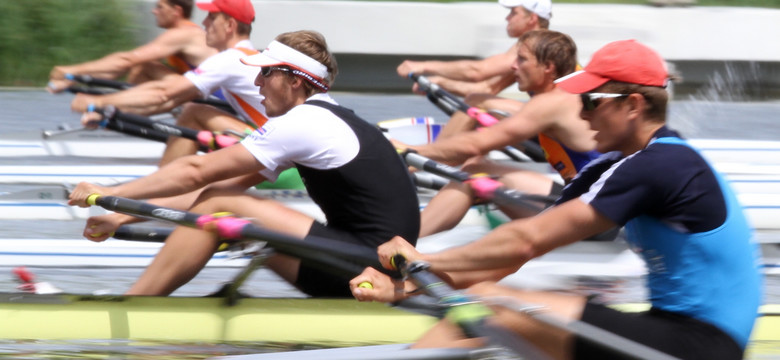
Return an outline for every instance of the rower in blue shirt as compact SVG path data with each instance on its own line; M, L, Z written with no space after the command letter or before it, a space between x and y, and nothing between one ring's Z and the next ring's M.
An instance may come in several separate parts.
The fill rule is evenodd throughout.
M633 40L612 42L596 52L584 70L558 80L558 88L581 96L583 117L596 132L597 150L605 154L584 167L564 190L559 203L534 217L512 222L467 245L433 254L421 254L398 238L379 247L380 260L388 268L392 257L400 253L409 261L421 260L430 263L430 270L446 276L455 286L469 285L481 274L511 264L519 266L558 247L578 241L615 226L625 225L630 246L647 263L650 310L642 312L623 312L600 303L596 298L574 294L519 290L485 282L470 286L470 292L481 297L500 297L511 304L534 304L566 321L582 321L681 359L741 359L748 343L761 301L762 276L759 269L759 250L747 219L730 186L697 151L666 126L668 93L665 89L668 75L664 60L653 50ZM494 306L494 322L519 334L555 359L611 359L619 357L605 348L591 343L566 331L535 320L512 307ZM369 269L351 281L354 296L360 300L394 301L411 295L393 290L399 286L414 286L395 283L376 270ZM483 345L482 339L462 340L462 334L449 322L443 321L417 343L416 347L447 347L456 345ZM373 289L358 287L363 282L373 283Z

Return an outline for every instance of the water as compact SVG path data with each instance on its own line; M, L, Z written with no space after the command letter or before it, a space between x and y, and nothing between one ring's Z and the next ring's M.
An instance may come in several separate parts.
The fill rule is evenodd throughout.
M780 112L780 100L771 100L758 102L729 96L725 102L713 97L713 91L704 89L699 94L685 95L673 101L670 107L670 125L689 137L770 140L780 139L780 126L776 126ZM224 354L238 354L269 350L265 344L256 346L231 344L216 345L196 344L160 344L113 341L109 342L30 342L0 341L0 358L66 358L80 356L132 359L202 358ZM72 95L52 95L39 90L0 91L0 136L12 136L15 132L54 129L62 123L77 127L79 115L69 112L69 103ZM337 93L333 96L343 105L354 109L369 122L414 116L431 116L443 122L446 116L421 96L409 95ZM141 269L125 268L107 270L91 268L77 269L31 268L40 281L48 281L69 292L82 293L102 292L121 293L139 276ZM14 221L0 220L1 236L9 238L77 238L81 233L84 221ZM587 293L609 288L610 299L622 302L645 300L641 279L622 280L582 278L571 280L572 287ZM290 296L299 297L303 295L268 271L260 270L251 277L242 291L254 296ZM238 269L206 269L191 282L177 291L174 296L205 295L214 291L235 275ZM13 159L0 159L0 164L49 164L61 162L101 164L108 160L88 159L17 158ZM780 279L776 276L767 278L767 302L780 303ZM10 275L10 268L0 266L0 291L12 291L15 284Z

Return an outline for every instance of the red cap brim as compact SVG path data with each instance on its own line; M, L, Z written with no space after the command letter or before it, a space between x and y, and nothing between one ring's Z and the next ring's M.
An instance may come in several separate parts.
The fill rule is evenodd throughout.
M199 9L209 12L220 12L221 10L211 2L197 2L196 4Z
M560 78L555 81L558 87L567 92L577 94L588 92L602 85L611 79L581 70Z

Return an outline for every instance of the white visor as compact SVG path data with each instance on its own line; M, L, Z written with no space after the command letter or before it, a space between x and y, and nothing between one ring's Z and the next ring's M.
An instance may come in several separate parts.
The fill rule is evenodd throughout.
M288 65L300 69L321 80L327 79L328 75L327 67L314 59L292 48L274 40L268 46L265 50L257 54L242 58L241 62L247 65L261 67Z

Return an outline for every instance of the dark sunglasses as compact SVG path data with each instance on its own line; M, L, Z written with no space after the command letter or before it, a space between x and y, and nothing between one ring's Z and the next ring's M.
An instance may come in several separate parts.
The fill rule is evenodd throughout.
M272 73L274 71L278 71L289 72L292 70L291 69L283 67L261 67L260 74L264 77L269 77Z
M601 103L598 99L613 98L618 98L630 96L627 94L601 93L582 93L580 95L584 110L588 111L592 111L596 109Z

